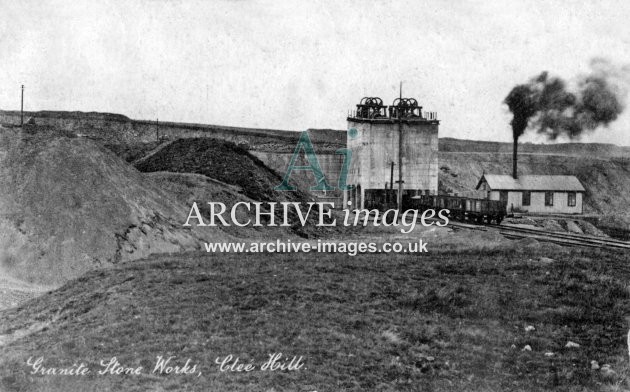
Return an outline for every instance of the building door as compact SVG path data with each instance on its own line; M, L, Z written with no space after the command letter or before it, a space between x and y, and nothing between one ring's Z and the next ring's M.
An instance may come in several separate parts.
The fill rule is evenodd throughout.
M508 192L506 191L500 191L499 195L500 199L499 200L503 202L507 203L508 199Z

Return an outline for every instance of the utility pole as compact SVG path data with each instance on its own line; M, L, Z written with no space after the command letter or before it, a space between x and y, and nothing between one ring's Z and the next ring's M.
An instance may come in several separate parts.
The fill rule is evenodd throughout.
M390 177L390 185L389 189L392 190L393 190L394 176L394 166L395 164L392 160L391 164Z
M398 210L402 213L402 203L403 181L403 163L402 159L403 143L402 120L401 110L402 108L402 80L400 83L400 92L398 108L397 107L399 137L398 150L398 185L397 206Z
M394 166L395 164L392 160L391 164L390 177L389 190L388 194L387 201L388 204L393 202L393 193L394 173Z
M23 111L24 107L24 85L22 85L21 88L21 115L20 126L23 127L24 123L23 119L24 115Z
M158 143L159 141L159 120L160 119L156 118L156 139Z

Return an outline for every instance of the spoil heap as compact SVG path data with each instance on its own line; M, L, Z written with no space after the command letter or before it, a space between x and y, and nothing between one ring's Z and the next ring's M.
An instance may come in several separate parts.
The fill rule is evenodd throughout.
M156 149L143 158L137 160L134 164L141 172L156 172L151 177L165 188L177 194L183 202L189 205L194 201L198 202L201 213L205 216L209 216L209 209L205 202L224 202L229 208L238 201L253 202L286 202L307 203L313 199L310 194L301 190L291 191L277 191L273 189L282 182L282 177L245 149L231 142L209 138L191 138L176 140ZM293 225L289 228L267 228L263 230L251 227L237 228L221 228L229 233L241 237L251 237L275 235L297 235L306 239L342 230L338 227L317 227L317 216L311 215L305 225L301 225L297 215L292 210L288 216ZM281 210L277 208L276 213L276 221L281 222L283 218Z
M37 129L37 133L5 129L0 134L0 250L0 270L19 279L49 285L58 284L99 266L145 257L151 254L196 249L202 244L200 234L181 226L189 209L172 194L160 189L151 179L136 170L110 151L87 139L64 137L45 129ZM229 236L222 231L208 228L202 233L205 239L224 239Z
M177 139L149 157L138 160L135 165L137 169L143 172L150 172L163 171L181 173L194 173L203 175L241 188L244 195L254 200L261 201L305 201L309 196L301 192L277 192L273 188L282 182L282 177L245 149L240 147L233 143L219 139L206 138Z

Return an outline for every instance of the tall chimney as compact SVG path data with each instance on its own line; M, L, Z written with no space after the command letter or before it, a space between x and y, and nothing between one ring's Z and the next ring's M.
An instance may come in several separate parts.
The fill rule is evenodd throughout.
M21 85L21 102L20 121L20 126L23 127L24 123L23 118L24 120L24 85Z
M518 138L515 137L513 143L513 171L512 175L514 179L517 179L517 154Z

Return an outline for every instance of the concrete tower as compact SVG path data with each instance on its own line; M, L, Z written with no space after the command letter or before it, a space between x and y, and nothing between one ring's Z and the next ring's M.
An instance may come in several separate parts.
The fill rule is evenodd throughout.
M438 182L438 131L439 123L436 112L424 112L414 98L397 98L390 107L383 106L381 98L366 97L357 105L357 109L348 115L347 147L351 150L352 156L348 172L347 183L355 188L344 193L344 204L352 200L352 207L366 208L370 209L382 207L395 208L401 199L422 194L437 194ZM399 178L402 178L402 193L399 198Z

